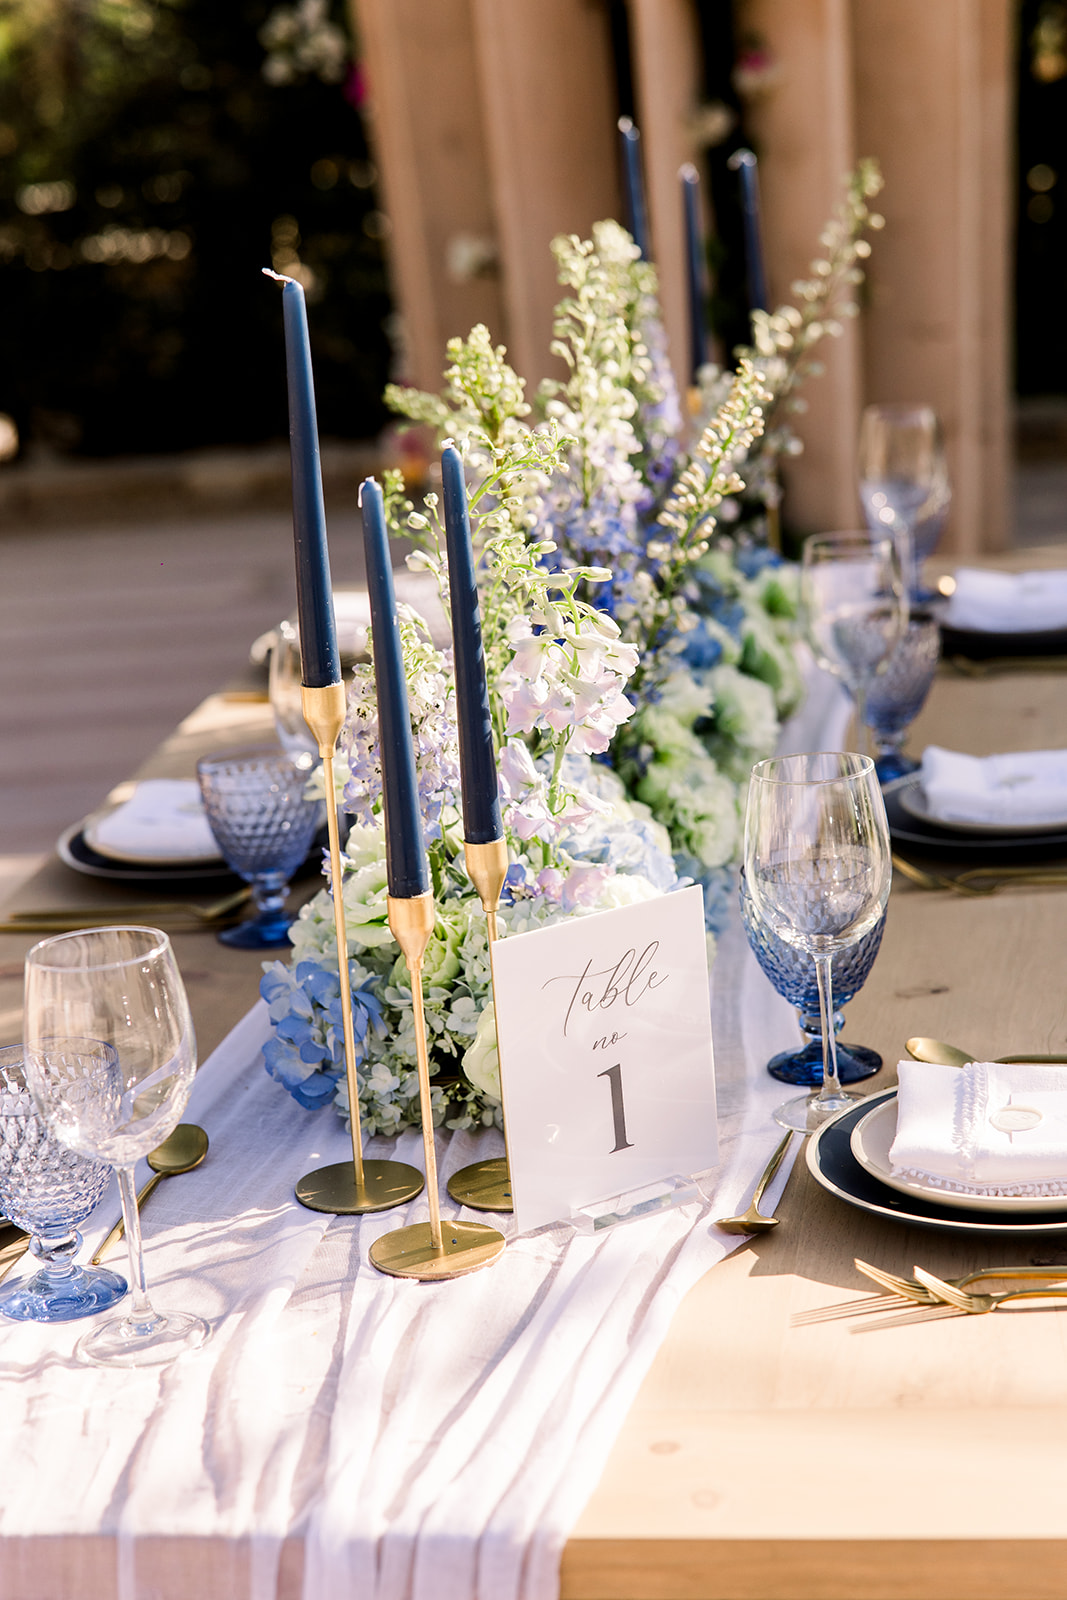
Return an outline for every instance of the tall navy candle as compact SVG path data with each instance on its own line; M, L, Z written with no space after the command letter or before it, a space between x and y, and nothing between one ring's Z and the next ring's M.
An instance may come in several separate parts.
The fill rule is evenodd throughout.
M293 279L281 277L290 423L291 472L298 618L303 682L307 687L321 687L342 682L336 638L321 473L313 378L305 301L302 286Z
M745 241L748 294L750 310L767 311L769 307L762 238L761 211L757 157L751 150L739 149L730 156L728 165L739 172Z
M640 150L640 133L629 117L621 117L618 122L622 160L624 193L629 230L644 260L650 260L649 233Z
M679 171L683 197L686 245L687 290L689 308L690 360L690 380L693 385L697 384L700 368L707 362L707 352L704 295L703 252L699 219L699 195L700 179L696 168L687 162Z
M369 592L383 790L388 892L394 898L411 898L429 891L429 878L417 784L407 688L381 488L372 477L361 484L359 502L362 510L367 579Z
M462 461L457 449L450 444L442 451L442 483L448 564L457 703L464 838L470 844L486 844L503 837L495 753L481 633L480 616Z

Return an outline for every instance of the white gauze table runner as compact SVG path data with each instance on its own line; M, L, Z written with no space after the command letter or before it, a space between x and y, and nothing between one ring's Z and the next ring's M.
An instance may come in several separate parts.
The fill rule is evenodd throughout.
M203 1168L160 1186L145 1213L147 1272L158 1305L198 1311L215 1324L211 1342L162 1371L104 1371L76 1364L71 1351L85 1324L45 1327L4 1323L0 1332L1 1592L87 1600L79 1585L42 1584L49 1538L96 1533L114 1539L118 1600L188 1600L179 1565L172 1579L144 1554L155 1536L223 1540L209 1600L274 1600L285 1538L303 1539L305 1600L555 1600L560 1555L683 1295L739 1241L713 1229L712 1218L740 1210L781 1132L770 1118L785 1089L763 1071L769 1055L796 1042L795 1014L763 978L734 919L713 969L713 1012L722 1162L703 1187L708 1199L589 1238L561 1225L513 1240L497 1265L463 1279L431 1286L383 1277L367 1264L368 1245L381 1233L427 1216L425 1199L378 1217L337 1220L299 1208L291 1191L301 1173L349 1153L348 1136L331 1110L309 1114L265 1076L259 1052L268 1032L265 1006L256 1005L200 1070L186 1117L210 1129L211 1153ZM848 708L835 684L817 674L803 716L783 734L782 750L841 747ZM441 1190L450 1171L503 1149L498 1135L438 1137ZM91 1248L118 1210L113 1192L84 1233ZM421 1137L411 1132L397 1141L396 1156L421 1166ZM767 1197L772 1205L788 1176L786 1164Z

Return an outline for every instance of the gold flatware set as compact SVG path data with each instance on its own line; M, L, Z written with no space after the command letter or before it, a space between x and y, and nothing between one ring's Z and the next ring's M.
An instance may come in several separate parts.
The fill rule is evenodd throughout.
M214 927L235 919L250 897L251 887L244 887L206 905L181 900L136 902L51 909L37 908L11 912L0 925L0 934L17 934L39 932L51 934L95 926L108 926L118 921L135 922L142 918L157 922L184 922L192 926Z
M908 1279L890 1273L854 1257L855 1267L880 1287L901 1298L921 1306L947 1305L971 1314L991 1312L1007 1301L1028 1298L1067 1298L1067 1287L1056 1288L1049 1286L1067 1278L1067 1269L1002 1267L980 1269L958 1278L943 1280L919 1267L914 1268L915 1277ZM1031 1286L991 1294L969 1292L967 1285L986 1279L997 1281L1023 1281Z
M1067 866L1042 868L1035 866L1026 867L998 866L972 868L955 875L942 874L918 866L894 852L892 858L894 869L919 888L927 890L944 890L971 897L984 897L997 892L1000 888L1012 886L1067 885Z

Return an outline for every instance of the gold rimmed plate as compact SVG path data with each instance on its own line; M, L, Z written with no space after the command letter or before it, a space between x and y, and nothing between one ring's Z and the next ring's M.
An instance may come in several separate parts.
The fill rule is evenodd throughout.
M897 1101L895 1094L873 1108L855 1124L850 1136L850 1146L853 1156L866 1171L885 1185L909 1196L946 1205L955 1210L1012 1215L1046 1215L1062 1213L1067 1208L1067 1196L983 1196L948 1191L928 1182L901 1176L893 1172L889 1152L896 1132L897 1116Z
M893 1188L862 1166L852 1151L852 1134L857 1124L881 1105L895 1102L896 1089L866 1098L826 1122L809 1140L806 1155L809 1172L820 1186L843 1202L868 1213L908 1225L955 1232L1015 1236L1034 1234L1067 1234L1067 1199L1055 1213L1004 1212L987 1209L960 1209L946 1203L940 1193L936 1199Z
M83 821L66 828L57 841L55 850L64 864L81 874L118 881L161 884L169 882L179 883L224 879L235 884L239 881L222 860L194 864L187 861L145 863L121 860L96 852L85 838Z
M917 774L913 774L897 791L901 807L913 818L933 828L985 838L1003 837L1008 838L1039 837L1067 832L1067 815L1038 823L1020 823L986 822L944 819L931 812L925 790Z

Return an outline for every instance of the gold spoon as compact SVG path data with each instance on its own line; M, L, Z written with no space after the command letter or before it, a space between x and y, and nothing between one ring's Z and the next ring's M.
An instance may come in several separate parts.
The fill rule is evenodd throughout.
M933 1064L942 1064L957 1067L964 1066L979 1058L941 1040L918 1035L907 1040L905 1046L908 1053L913 1059ZM1046 1055L1029 1053L1009 1055L994 1059L997 1064L1029 1063L1040 1064L1067 1064L1067 1055Z
M757 1208L766 1189L778 1170L787 1152L793 1133L788 1130L777 1147L757 1184L748 1210L740 1215L717 1220L713 1225L722 1231L732 1234L746 1234L770 1231L778 1226L780 1219L763 1215Z
M203 1162L208 1152L209 1140L206 1131L197 1125L184 1123L178 1125L162 1143L148 1154L147 1161L154 1174L137 1195L138 1211L162 1179L193 1170ZM105 1253L124 1233L124 1220L120 1219L91 1259L93 1265L99 1264Z

